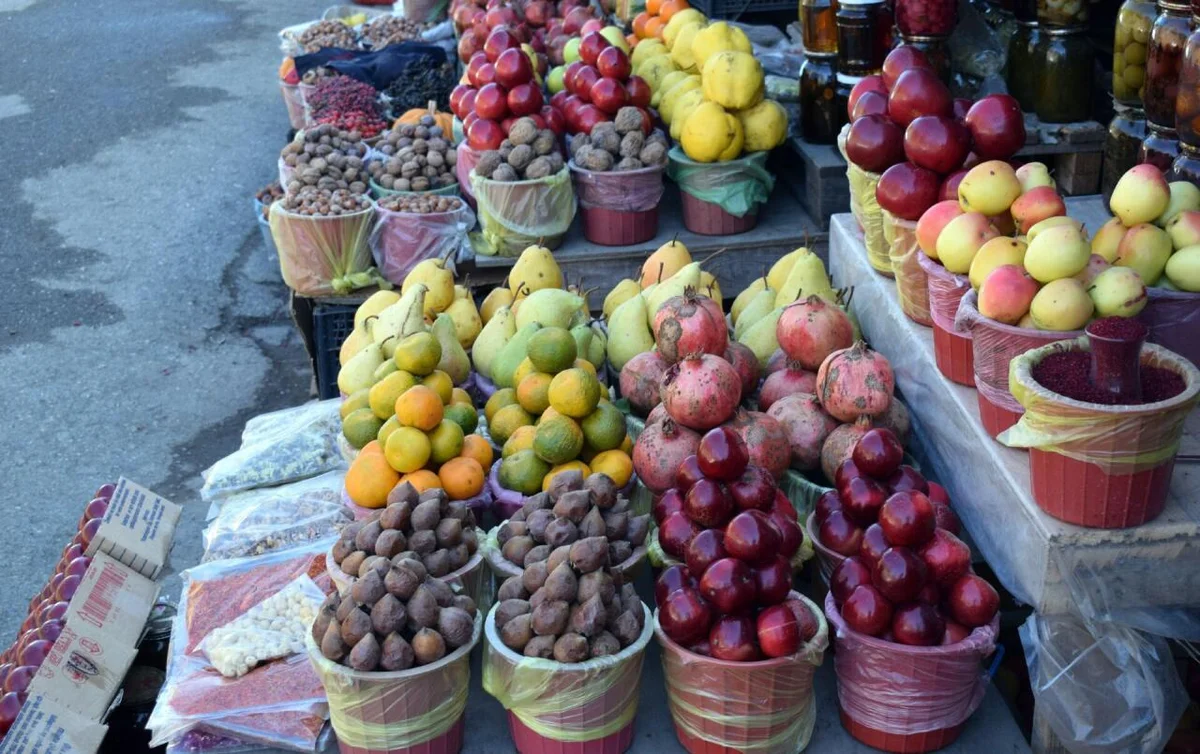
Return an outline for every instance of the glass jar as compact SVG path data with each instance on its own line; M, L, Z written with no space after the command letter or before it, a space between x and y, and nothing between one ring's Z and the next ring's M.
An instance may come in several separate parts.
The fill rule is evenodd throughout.
M1186 44L1179 79L1175 105L1176 109L1176 124L1177 136L1183 145L1200 148L1200 27L1189 38Z
M1187 181L1200 188L1200 149L1181 143L1179 156L1173 162L1171 171L1166 178L1172 181Z
M945 36L953 31L957 23L957 0L895 0L895 24L903 36Z
M1038 47L1038 59L1041 69L1036 76L1035 112L1041 121L1049 123L1069 123L1091 119L1092 63L1092 47L1086 28L1046 28L1042 27Z
M1179 142L1173 129L1164 129L1147 120L1148 133L1141 146L1138 157L1138 162L1153 164L1165 173L1171 170L1174 162L1180 153Z
M917 48L925 55L943 82L949 85L951 68L950 54L947 37L931 36L910 36L906 35L902 38L903 44Z
M1120 6L1115 27L1113 65L1113 89L1114 101L1119 104L1140 107L1142 103L1142 92L1145 80L1147 49L1156 13L1154 4L1145 0L1127 0Z
M1089 0L1036 0L1036 13L1037 19L1041 25L1055 27L1072 28L1087 25L1089 10Z
M837 94L836 58L832 56L819 56L809 55L802 66L799 78L800 88L801 134L806 141L815 144L833 144L847 117L846 101L842 100L840 106Z
M838 33L836 16L838 8L837 0L800 0L799 6L802 37L805 50L810 53L831 54L838 52Z
M1159 14L1151 29L1145 69L1145 86L1142 94L1143 106L1148 122L1166 129L1174 130L1176 117L1175 108L1180 71L1185 47L1190 31L1189 5L1159 1L1158 6Z
M1036 22L1017 22L1017 27L1008 47L1008 55L1006 80L1009 93L1019 101L1023 110L1029 112L1034 112L1038 88L1038 81L1042 67L1038 48L1041 37L1041 30Z
M880 70L883 60L890 48L891 23L885 4L880 0L840 0L836 14L838 30L838 68L863 74L875 73Z
M1107 203L1117 182L1126 171L1138 163L1139 150L1147 132L1144 114L1139 108L1127 107L1114 103L1115 115L1109 125L1104 150L1101 184L1101 189Z

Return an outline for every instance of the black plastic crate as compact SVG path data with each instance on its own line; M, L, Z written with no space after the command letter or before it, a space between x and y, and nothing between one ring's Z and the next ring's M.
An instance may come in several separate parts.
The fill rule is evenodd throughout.
M315 365L318 393L321 399L336 398L339 394L337 380L340 368L338 356L342 343L354 329L354 316L358 305L322 303L318 301L313 304L312 315L313 331L313 358Z
M755 16L766 13L775 13L783 11L790 11L792 16L798 13L798 5L797 0L691 0L691 6L700 11L710 18L732 20L738 20L746 16Z

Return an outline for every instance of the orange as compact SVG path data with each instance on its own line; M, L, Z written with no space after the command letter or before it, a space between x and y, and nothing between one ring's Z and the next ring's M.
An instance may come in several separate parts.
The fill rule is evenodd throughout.
M416 490L420 493L435 488L441 488L442 484L438 475L432 471L426 469L422 469L405 475L398 481L411 483Z
M423 431L430 431L441 423L444 413L444 403L436 391L423 385L417 385L409 389L397 398L395 408L396 417L403 426L415 427Z
M484 483L484 474L483 467L473 458L459 457L446 462L440 469L438 474L443 488L451 500L463 500L476 496L482 491Z
M462 457L471 458L477 461L484 470L490 469L494 459L494 452L489 442L481 436L476 434L472 434L465 437L461 454Z
M659 16L663 21L664 24L670 21L671 17L676 13L682 10L689 8L690 4L685 0L667 0L660 5Z
M640 39L636 34L631 33L626 35L626 41L631 49L635 48Z
M648 38L662 38L666 22L661 16L654 16L649 19L646 24L645 31Z
M632 21L632 29L637 38L640 39L646 38L645 28L646 24L651 18L651 14L644 12L637 14Z
M400 476L387 462L383 449L377 441L372 441L363 447L348 469L345 478L346 492L355 504L368 508L381 508L385 506L389 492L398 483Z
M663 0L647 0L645 8L646 8L646 12L649 16L653 17L657 16L660 12Z
M633 471L632 460L628 455L619 450L610 450L598 454L593 458L590 464L591 471L602 473L608 476L619 489L626 486L632 477Z

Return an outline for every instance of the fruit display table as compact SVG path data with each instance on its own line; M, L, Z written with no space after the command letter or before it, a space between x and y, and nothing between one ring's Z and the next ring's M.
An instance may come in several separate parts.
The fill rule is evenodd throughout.
M1108 530L1080 528L1049 517L1035 504L1030 491L1028 453L1003 446L991 438L981 425L975 390L952 383L940 374L935 364L932 330L914 323L902 314L894 282L876 273L868 263L861 234L851 214L835 215L830 230L830 271L836 286L855 286L854 308L866 337L894 363L897 384L910 407L924 459L949 490L956 509L978 547L1003 583L1016 597L1044 615L1081 614L1152 629L1162 625L1179 625L1176 612L1200 605L1200 580L1183 574L1200 574L1200 473L1181 458L1177 464L1166 509L1156 520L1136 528ZM1098 196L1067 200L1069 214L1083 221L1092 233L1108 217ZM1186 457L1200 453L1200 418L1193 414L1179 454Z
M585 288L595 288L602 293L611 290L621 279L632 276L648 255L660 246L674 238L686 245L693 259L700 261L722 249L728 250L704 267L718 277L724 295L731 298L762 274L783 255L806 243L824 259L828 235L820 230L794 197L783 186L778 186L761 212L757 227L746 233L730 236L702 236L684 230L678 191L669 186L662 199L658 233L655 238L642 244L624 247L604 247L585 241L578 219L573 225L565 241L553 254L567 280L574 282L582 276ZM509 258L476 256L473 263L462 266L462 272L469 272L473 286L490 286L503 281L516 260ZM592 301L598 305L599 297Z

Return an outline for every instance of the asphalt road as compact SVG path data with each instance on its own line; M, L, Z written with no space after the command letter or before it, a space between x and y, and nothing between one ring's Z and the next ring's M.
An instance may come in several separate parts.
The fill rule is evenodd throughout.
M0 647L14 639L30 597L40 590L74 531L81 510L99 484L126 476L185 506L173 559L179 569L198 562L205 505L199 499L200 471L235 448L244 421L256 414L308 400L311 376L306 355L288 315L286 289L262 242L250 205L254 192L271 179L289 126L275 75L280 59L276 31L320 14L327 1L211 0L165 3L148 0L0 0L0 48L5 54L0 79L0 194L6 206L0 216L0 453L6 515L0 539L7 561L0 573Z

